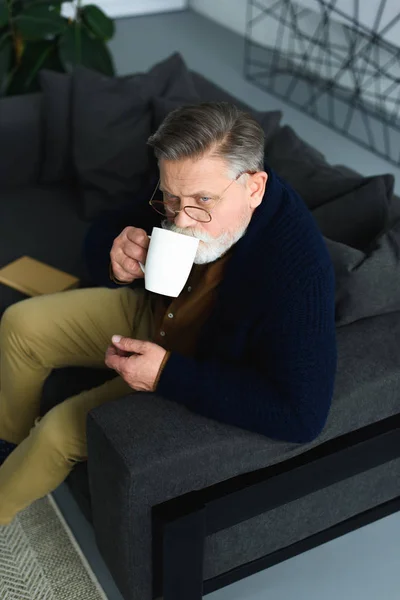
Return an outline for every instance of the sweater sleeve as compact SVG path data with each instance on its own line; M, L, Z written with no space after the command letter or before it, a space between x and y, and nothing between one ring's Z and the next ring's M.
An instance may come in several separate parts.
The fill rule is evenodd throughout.
M118 285L110 280L109 273L110 253L114 240L121 232L126 227L131 225L145 230L149 234L154 226L159 226L160 222L160 218L155 211L153 211L147 202L148 190L142 192L140 197L136 197L132 208L118 211L106 211L94 220L90 226L86 235L83 246L83 257L88 275L92 284L110 287L118 287ZM150 190L155 180L153 176L152 183L148 188Z
M158 382L157 392L169 399L183 404L188 408L205 416L276 439L305 444L317 437L324 427L329 411L333 393L337 359L334 314L334 277L331 266L312 277L301 293L293 294L291 303L282 310L272 329L267 330L261 326L250 343L249 354L255 357L254 367L227 363L222 360L199 360L171 353Z

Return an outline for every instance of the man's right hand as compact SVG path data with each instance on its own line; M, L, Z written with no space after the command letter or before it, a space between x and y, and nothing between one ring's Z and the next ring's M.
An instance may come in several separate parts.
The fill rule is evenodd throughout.
M149 237L145 231L141 229L130 226L124 229L114 241L110 254L112 271L116 279L124 283L131 283L136 279L145 277L139 263L140 262L145 263L149 244Z

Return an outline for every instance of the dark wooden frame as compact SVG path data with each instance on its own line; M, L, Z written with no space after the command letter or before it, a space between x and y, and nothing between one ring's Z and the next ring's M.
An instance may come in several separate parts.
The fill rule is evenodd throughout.
M192 492L154 507L152 514L153 538L153 599L161 596L166 600L201 600L204 595L214 591L388 515L400 509L400 496L385 503L366 511L312 536L213 578L203 582L203 563L205 538L209 535L271 510L282 505L381 465L400 456L400 415L396 415L324 443L312 449L278 464L235 477L202 490Z

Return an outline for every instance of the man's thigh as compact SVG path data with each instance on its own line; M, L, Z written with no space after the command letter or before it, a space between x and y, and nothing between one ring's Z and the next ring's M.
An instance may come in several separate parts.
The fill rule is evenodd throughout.
M42 366L53 368L68 366L104 366L105 351L111 341L111 336L115 334L142 339L150 339L153 325L151 308L148 295L143 289L119 288L118 289L94 288L72 290L28 299L11 306L4 314L1 324L2 333L1 337L5 344L7 337L19 338L24 345L28 346L31 354L36 357Z

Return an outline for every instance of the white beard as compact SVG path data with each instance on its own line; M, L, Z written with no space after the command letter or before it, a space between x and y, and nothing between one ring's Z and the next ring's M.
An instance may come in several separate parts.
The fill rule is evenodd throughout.
M191 236L200 240L197 252L194 261L195 264L207 264L215 261L221 257L238 241L243 237L246 232L248 226L248 222L242 225L236 232L230 233L226 232L217 238L214 238L205 232L196 230L195 228L181 228L177 226L172 222L165 220L161 223L162 228L178 233Z

